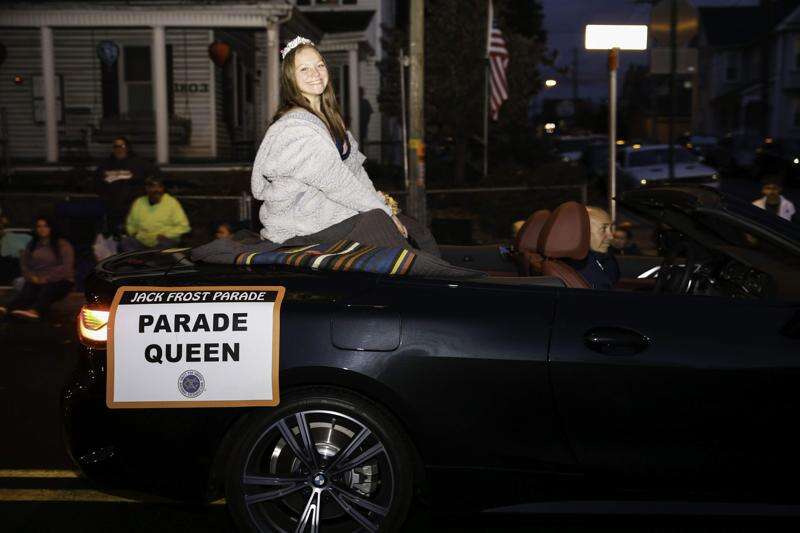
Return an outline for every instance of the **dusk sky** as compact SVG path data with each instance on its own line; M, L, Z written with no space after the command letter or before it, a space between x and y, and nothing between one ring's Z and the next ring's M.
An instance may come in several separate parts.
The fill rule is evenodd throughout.
M548 43L551 49L559 50L557 63L559 67L572 65L573 49L578 47L579 97L585 98L606 99L608 79L606 64L606 53L601 51L588 52L583 49L584 28L586 24L648 24L651 6L644 4L636 4L631 0L593 0L589 2L574 0L541 0L545 15L544 25L548 35ZM692 0L695 7L715 6L740 6L757 5L759 0ZM622 74L631 62L647 64L647 51L643 52L622 52L619 83L622 83ZM570 98L572 94L572 87L569 79L559 80L559 87L547 90L546 98Z

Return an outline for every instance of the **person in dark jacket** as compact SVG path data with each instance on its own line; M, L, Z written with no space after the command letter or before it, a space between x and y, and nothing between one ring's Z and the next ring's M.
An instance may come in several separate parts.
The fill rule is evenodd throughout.
M145 179L149 177L158 177L158 168L134 154L129 141L124 137L117 137L112 144L112 153L107 160L98 166L95 178L96 190L105 206L106 212L106 231L114 235L120 235L124 233L124 227L125 219L131 204L140 194L144 186Z
M624 222L616 227L613 232L613 236L609 250L609 253L616 255L642 255L639 247L633 239L634 237L631 229L631 224L628 222Z
M615 257L609 253L609 247L613 238L611 218L605 210L596 207L588 206L587 211L589 215L590 227L590 249L586 258L582 260L564 260L571 266L583 277L593 289L612 289L619 280L620 276L619 268Z
M12 316L36 321L47 312L52 304L63 298L68 294L74 283L74 250L68 241L60 236L47 217L37 217L34 236L22 254L21 263L22 274L25 280L22 290L10 303L7 307L0 307L0 316L9 311Z

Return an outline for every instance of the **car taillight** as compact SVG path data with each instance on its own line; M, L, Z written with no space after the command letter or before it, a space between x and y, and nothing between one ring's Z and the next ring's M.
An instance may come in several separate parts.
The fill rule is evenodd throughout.
M91 347L104 347L107 341L108 333L108 329L109 311L105 310L92 309L84 306L82 307L78 316L78 332L80 341L84 344Z

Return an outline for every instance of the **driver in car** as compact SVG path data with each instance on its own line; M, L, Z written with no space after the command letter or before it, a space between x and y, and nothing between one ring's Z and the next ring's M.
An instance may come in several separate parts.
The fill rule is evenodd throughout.
M564 261L574 268L586 281L594 289L613 289L620 277L619 268L614 255L609 253L609 248L614 236L612 229L612 221L608 213L603 209L592 206L587 206L590 224L590 249L587 256L582 260L568 259Z

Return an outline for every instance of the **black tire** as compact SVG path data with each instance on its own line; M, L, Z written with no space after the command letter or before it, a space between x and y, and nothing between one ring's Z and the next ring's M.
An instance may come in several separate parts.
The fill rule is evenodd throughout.
M229 510L240 531L267 533L293 531L304 521L305 531L341 533L352 531L397 531L405 521L413 494L414 470L412 449L407 437L391 414L363 397L335 389L315 387L290 392L283 397L278 407L253 412L245 416L232 430L230 437L233 443L225 474L226 497ZM368 459L347 468L358 459L368 456L375 454ZM318 530L311 528L314 516L318 519ZM295 437L293 444L286 438L287 434ZM315 453L307 454L308 442Z

